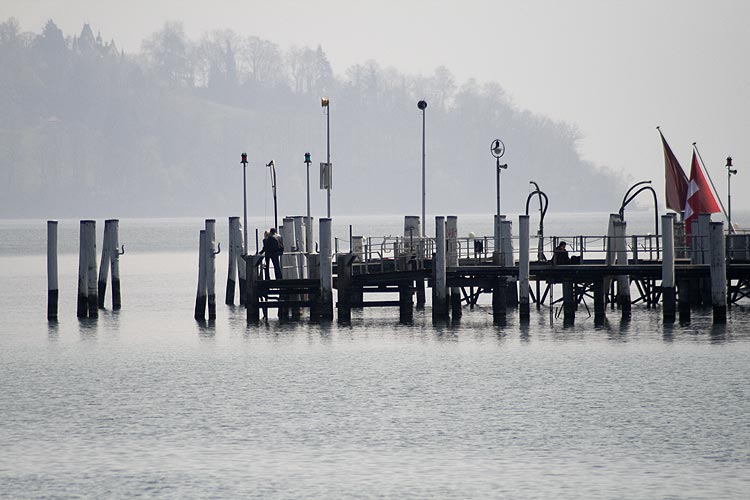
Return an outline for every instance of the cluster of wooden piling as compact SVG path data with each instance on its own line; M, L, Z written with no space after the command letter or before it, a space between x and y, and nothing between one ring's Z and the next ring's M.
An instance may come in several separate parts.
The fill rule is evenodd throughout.
M120 278L119 269L119 258L125 249L120 250L119 241L119 221L115 219L105 220L105 226L99 271L97 277L96 252L96 220L80 220L77 308L77 317L82 318L98 318L98 309L104 309L107 284L110 273L112 278L112 310L119 310L121 306ZM58 304L59 294L57 253L58 235L58 221L50 220L47 224L47 259L48 299L47 316L49 321L56 321L58 317Z

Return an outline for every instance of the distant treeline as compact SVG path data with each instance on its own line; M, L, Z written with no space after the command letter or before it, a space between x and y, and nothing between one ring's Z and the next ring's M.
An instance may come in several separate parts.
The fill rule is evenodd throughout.
M576 146L581 137L575 127L518 109L497 83L480 84L472 79L459 85L449 70L439 66L431 76L408 75L371 61L349 67L342 76L335 74L322 48L294 47L284 50L273 42L227 30L208 33L200 41L188 40L180 23L170 23L143 41L140 54L127 54L85 25L78 36L66 36L50 19L39 34L21 32L17 20L11 17L0 25L0 217L225 215L241 213L241 152L248 152L249 211L257 216L268 210L270 199L266 163L274 157L278 172L280 213L304 213L305 183L304 152L313 153L312 182L314 215L324 214L325 200L318 186L318 162L325 160L326 118L320 105L320 96L330 97L332 160L334 164L333 213L421 213L421 115L415 103L427 99L427 211L438 214L492 212L495 208L495 165L488 149L493 138L502 138L508 150L503 160L511 166L502 173L503 212L522 213L532 179L550 196L550 211L613 210L625 187L622 178L581 159Z

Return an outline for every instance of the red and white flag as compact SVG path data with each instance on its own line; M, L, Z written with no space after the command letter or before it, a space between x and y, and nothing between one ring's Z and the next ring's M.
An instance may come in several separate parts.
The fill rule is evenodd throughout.
M689 235L691 231L691 223L699 214L704 213L710 214L722 211L705 177L695 152L694 150L692 161L690 177L688 184L687 195L684 212L686 232Z

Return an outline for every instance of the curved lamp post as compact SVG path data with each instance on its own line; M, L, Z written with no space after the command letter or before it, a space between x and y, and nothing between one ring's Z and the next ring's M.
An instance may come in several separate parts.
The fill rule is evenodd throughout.
M737 174L737 170L732 168L732 157L728 156L726 159L726 167L728 175L728 214L727 216L729 228L729 233L732 234L735 232L731 221L731 176Z
M427 102L424 100L420 100L417 104L418 109L422 111L422 209L421 232L421 236L425 237L426 211L426 173L425 162L426 158L425 147L425 111L427 107Z
M659 228L658 223L659 219L658 212L658 204L656 192L650 185L652 181L648 180L646 181L640 181L629 188L624 197L618 213L621 221L624 221L624 212L626 205L630 203L636 196L642 192L647 190L651 192L654 200L655 228L657 258L659 257L660 249L658 235L659 237ZM640 188L635 193L631 194L636 188Z
M271 183L274 205L274 227L278 232L278 223L277 200L277 181L275 163L273 159L265 166L270 168L271 174Z
M538 196L539 200L539 207L540 217L539 228L537 233L538 239L538 261L544 261L546 260L543 250L544 246L544 227L543 223L548 207L548 197L544 192L540 190L538 185L534 180L529 182L535 186L535 190L528 195L526 202L526 208L525 213L529 216L529 205L533 196Z

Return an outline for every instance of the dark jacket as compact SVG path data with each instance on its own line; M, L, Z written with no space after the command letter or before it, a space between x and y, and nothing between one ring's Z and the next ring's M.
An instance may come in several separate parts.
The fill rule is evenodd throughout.
M282 238L277 234L270 235L265 239L263 241L263 249L258 253L264 254L268 257L278 256L282 255L284 251L284 247Z

